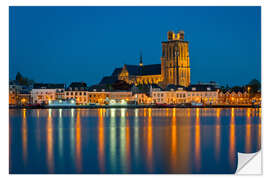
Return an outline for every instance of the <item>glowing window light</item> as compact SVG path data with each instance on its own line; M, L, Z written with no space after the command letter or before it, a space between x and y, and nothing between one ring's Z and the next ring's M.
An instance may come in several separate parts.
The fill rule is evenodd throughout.
M112 105L116 104L116 101L115 100L111 100L110 99L109 104Z
M127 104L125 100L121 100L121 105L126 105Z

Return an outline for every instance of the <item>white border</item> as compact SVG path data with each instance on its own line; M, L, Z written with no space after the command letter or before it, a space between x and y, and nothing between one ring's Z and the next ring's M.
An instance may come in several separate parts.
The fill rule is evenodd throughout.
M269 110L267 113L267 108L270 107L270 85L267 81L270 77L270 69L269 44L270 40L269 38L270 30L269 26L270 18L270 10L268 5L267 7L268 0L263 1L257 0L158 0L154 1L138 0L132 0L127 2L127 0L97 0L93 1L87 0L4 0L0 0L0 18L1 22L0 35L1 42L0 40L1 71L0 69L1 77L0 97L1 121L1 146L0 150L1 160L0 165L1 179L9 178L30 179L64 178L66 179L83 178L87 179L91 178L104 179L102 178L119 179L156 178L160 179L169 178L176 179L189 177L188 178L194 179L200 178L205 179L228 178L227 175L220 176L216 175L162 175L142 175L138 176L126 175L108 175L110 176L98 175L85 176L83 175L54 175L50 176L20 175L8 175L8 146L9 148L8 139L8 61L9 57L8 46L9 39L8 38L8 6L89 6L91 5L96 6L100 5L105 6L113 5L114 6L138 5L149 6L172 6L170 5L192 6L262 6L262 80L263 84L262 88L263 96L262 125L263 139L270 139L269 133L265 133L270 131L270 122ZM269 147L270 142L266 143L263 140L262 144L263 150L267 152L263 154L263 172L264 176L237 176L229 175L229 178L257 178L265 178L269 179L270 169L270 164L265 162L270 160L269 156L270 152Z
M180 5L183 6L211 6L215 5L230 6L257 6L262 4L262 1L250 0L157 0L153 1L149 0L128 0L130 1L124 0L11 0L8 5L27 5L31 6L40 5L38 6L47 5L55 5L74 6L74 5L78 6L82 5L83 6L89 5L96 6L172 6Z

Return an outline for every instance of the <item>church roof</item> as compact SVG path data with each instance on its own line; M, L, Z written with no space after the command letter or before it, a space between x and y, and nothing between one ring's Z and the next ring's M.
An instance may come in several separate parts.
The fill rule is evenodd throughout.
M136 65L125 65L126 68L130 76L131 75L139 75L140 71L140 66Z
M143 68L143 75L157 75L161 74L161 64L152 64L150 65L144 65Z
M104 77L103 77L99 84L111 84L118 80L118 77L116 76L106 76Z
M122 69L123 68L115 68L112 74L112 76L117 76L121 73Z
M153 64L140 66L138 65L128 65L126 64L124 65L127 70L130 76L131 75L135 76L148 75L160 75L161 73L161 64ZM118 80L118 76L121 72L123 68L115 68L111 76L104 76L100 82L99 84L111 84Z
M135 65L125 65L126 68L130 76L131 75L160 75L161 73L161 64L151 64L149 65L145 65L141 66Z

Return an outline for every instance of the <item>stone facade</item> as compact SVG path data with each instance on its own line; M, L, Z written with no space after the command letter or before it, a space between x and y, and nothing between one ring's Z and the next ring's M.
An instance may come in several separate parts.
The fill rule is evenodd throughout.
M130 84L140 85L141 84L157 84L165 88L168 84L179 85L186 87L190 85L190 69L189 52L188 41L184 41L184 33L185 32L181 31L176 34L170 30L168 33L167 41L162 42L162 51L161 64L156 64L144 65L142 61L142 56L140 56L140 61L139 65L129 65L125 64L122 68L116 68L111 76L107 76L103 78L100 84L108 84L112 83L116 80L122 80Z
M169 84L179 85L184 86L186 87L190 85L190 69L189 52L188 41L184 41L184 33L185 32L181 31L176 34L174 32L170 31L168 33L168 40L163 42L162 43L162 47L161 68L161 75L163 79L163 83L162 81L163 86L167 86Z

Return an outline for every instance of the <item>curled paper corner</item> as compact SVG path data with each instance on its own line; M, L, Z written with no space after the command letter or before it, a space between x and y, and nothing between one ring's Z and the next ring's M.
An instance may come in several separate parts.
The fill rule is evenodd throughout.
M238 153L238 164L237 169L235 174L240 175L260 175L262 174L261 157L261 151L259 151L255 153Z

